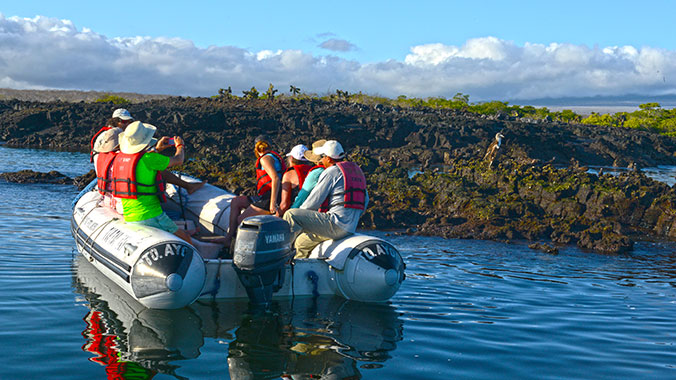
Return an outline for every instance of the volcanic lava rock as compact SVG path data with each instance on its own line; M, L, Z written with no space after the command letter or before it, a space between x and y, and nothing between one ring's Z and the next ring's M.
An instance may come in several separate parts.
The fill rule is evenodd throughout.
M28 184L36 183L59 184L73 184L73 180L70 178L57 171L51 171L46 173L38 172L31 170L22 170L17 172L0 173L0 179L10 182Z

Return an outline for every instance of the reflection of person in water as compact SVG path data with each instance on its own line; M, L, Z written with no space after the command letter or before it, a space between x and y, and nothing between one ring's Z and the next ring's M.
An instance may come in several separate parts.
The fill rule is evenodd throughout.
M91 310L84 319L88 326L82 334L89 340L83 346L83 350L98 355L90 360L105 366L106 378L110 380L127 379L152 379L158 372L143 367L137 363L123 360L118 347L119 341L118 336L111 333L102 312L94 310Z
M90 309L84 319L86 326L81 335L87 340L82 347L83 351L91 353L93 357L89 360L104 366L107 379L150 379L160 373L181 379L176 373L177 361L197 357L203 341L198 317L190 309L166 310L147 309L123 292L109 279L105 277L83 257L78 255L73 264L77 275L74 281L74 288L88 300Z

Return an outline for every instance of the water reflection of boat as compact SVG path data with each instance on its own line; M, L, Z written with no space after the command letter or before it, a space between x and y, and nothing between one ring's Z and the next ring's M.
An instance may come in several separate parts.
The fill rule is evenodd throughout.
M95 356L91 360L104 365L108 378L124 378L126 373L146 379L162 372L180 378L177 372L181 361L198 358L205 339L212 338L229 342L228 363L230 378L237 379L320 376L324 378L361 378L359 367L378 367L384 365L402 337L403 323L391 305L362 303L331 296L309 297L273 302L263 312L256 309L245 300L212 302L201 300L186 308L174 310L149 310L124 292L119 292L116 285L79 255L74 260L75 290L84 295L91 307L85 318L88 326L83 333L87 341L82 348Z

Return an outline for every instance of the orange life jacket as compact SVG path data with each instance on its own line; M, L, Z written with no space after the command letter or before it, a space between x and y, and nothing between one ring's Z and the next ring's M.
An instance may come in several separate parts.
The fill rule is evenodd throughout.
M112 165L117 155L117 152L104 152L102 153L98 153L98 158L96 163L97 183L97 188L100 194L108 193L112 194L113 190L113 184Z
M97 132L95 134L92 138L90 142L90 162L93 163L94 147L95 142L98 136L102 133L108 130L112 129L112 127L106 126L104 126Z
M366 180L363 172L359 166L356 163L347 161L342 161L336 163L343 176L345 192L338 194L331 194L325 201L320 208L320 212L328 211L329 208L336 206L342 206L346 208L350 208L364 210L365 208L366 184ZM329 205L329 198L336 195L344 195L343 202L341 202Z
M280 162L281 166L281 171L277 173L281 179L281 174L285 172L286 168L284 161L281 156L277 153L273 151L269 151L258 158L255 165L257 179L257 183L256 187L258 195L263 195L271 190L271 179L267 172L263 168L260 162L263 157L269 154L273 155Z
M159 170L153 184L140 183L136 181L136 168L141 158L148 151L144 151L133 154L118 153L113 165L113 183L114 181L113 194L115 197L129 199L137 199L139 195L155 195L159 197L162 202L166 202L166 196L164 192L165 185ZM140 192L137 188L138 185L145 186L157 186L157 192Z

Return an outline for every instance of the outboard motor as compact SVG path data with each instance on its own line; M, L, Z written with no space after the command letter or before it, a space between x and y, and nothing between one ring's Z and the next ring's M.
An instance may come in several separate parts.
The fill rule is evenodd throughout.
M246 289L250 302L254 304L265 304L271 301L272 293L277 291L283 286L286 268L286 264L292 256L290 225L282 219L271 215L261 215L246 218L239 227L234 248L233 263L235 269L241 282Z

